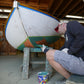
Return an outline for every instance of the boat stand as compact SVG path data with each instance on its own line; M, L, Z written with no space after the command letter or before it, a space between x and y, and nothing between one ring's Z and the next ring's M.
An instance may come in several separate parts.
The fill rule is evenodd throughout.
M24 50L23 63L22 75L22 79L23 79L27 80L29 77L29 64L45 64L45 71L49 72L49 78L51 76L52 72L52 67L50 66L48 60L47 62L47 58L46 61L33 61L31 62L30 56L30 52L42 52L41 49L42 48L31 48L25 47Z

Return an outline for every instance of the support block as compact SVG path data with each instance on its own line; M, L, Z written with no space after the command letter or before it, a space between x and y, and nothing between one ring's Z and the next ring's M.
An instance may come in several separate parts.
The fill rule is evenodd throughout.
M30 49L26 47L25 49L24 47L24 51L23 64L23 68L22 75L22 79L28 79L29 73L28 75L29 71L29 57L30 53L29 55Z
M45 67L45 71L49 72L50 76L49 77L51 76L52 72L52 68L46 59L46 62L42 61L32 61L31 63L30 59L31 61L30 56L30 52L42 52L41 48L29 48L25 47L24 50L23 63L23 68L22 75L22 79L26 79L24 80L28 79L29 75L29 62L32 64L45 64L46 66Z

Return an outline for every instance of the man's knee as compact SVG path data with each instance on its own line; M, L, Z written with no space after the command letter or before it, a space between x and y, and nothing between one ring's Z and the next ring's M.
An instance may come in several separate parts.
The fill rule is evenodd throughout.
M55 50L54 49L50 49L46 54L46 57L48 61L54 60L54 56Z

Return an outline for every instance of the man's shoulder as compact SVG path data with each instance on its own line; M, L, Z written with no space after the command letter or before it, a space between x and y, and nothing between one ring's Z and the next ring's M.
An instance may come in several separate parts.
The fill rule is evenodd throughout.
M68 24L75 24L73 25L77 24L81 24L77 21L69 21Z

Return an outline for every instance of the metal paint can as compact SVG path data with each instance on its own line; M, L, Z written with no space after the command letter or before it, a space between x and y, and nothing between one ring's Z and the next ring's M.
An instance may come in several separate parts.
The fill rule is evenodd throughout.
M46 84L48 82L49 78L49 73L47 72L38 72L38 78L39 84Z

